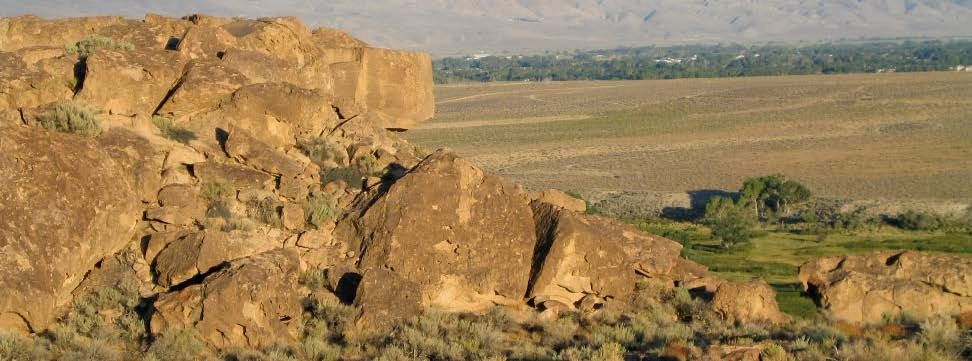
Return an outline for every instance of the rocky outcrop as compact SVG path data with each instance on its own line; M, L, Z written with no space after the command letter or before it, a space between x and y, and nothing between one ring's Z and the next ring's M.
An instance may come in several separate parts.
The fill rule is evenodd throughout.
M156 114L180 119L214 109L221 100L248 84L285 83L298 87L280 95L286 97L299 90L317 90L326 108L339 108L344 119L366 112L375 113L370 119L382 128L407 129L434 114L431 59L427 54L371 48L346 34L332 29L311 30L296 18L228 19L199 16L175 19L149 15L143 21L111 17L47 20L31 16L3 19L5 32L0 33L0 56L3 60L0 81L0 107L16 109L37 107L54 101L72 98L74 89L81 90L77 97L110 114L147 117ZM97 36L132 45L133 50L96 50L84 60L78 61L77 55L66 53L64 46L88 37ZM295 104L267 94L258 91L244 100L258 107L280 105L276 115ZM233 114L220 114L226 118L255 113L246 110ZM320 129L309 129L319 135Z
M140 212L137 189L129 172L93 139L38 129L15 126L6 128L0 134L0 218L0 298L0 329L43 330L54 319L57 308L71 300L71 292L98 261L124 248L132 239Z
M926 317L936 315L956 315L972 311L972 258L908 251L898 252L878 252L869 254L824 258L809 262L801 266L799 276L805 288L815 299L819 307L836 320L860 324L880 323L884 315L897 315L904 312L918 317Z
M433 116L432 68L427 54L376 49L333 29L310 30L295 18L233 19L198 16L176 19L149 15L143 20L108 18L50 20L28 17L0 20L0 254L0 329L42 332L79 294L122 284L146 306L153 337L172 328L195 328L214 350L294 344L301 329L304 301L325 298L329 290L360 311L359 327L384 329L431 306L444 311L478 313L499 305L525 310L532 306L553 317L560 311L592 312L604 303L628 298L642 279L673 288L708 274L704 267L679 257L680 244L601 217L584 214L585 202L553 189L534 196L481 170L448 149L423 158L395 133ZM740 313L743 307L772 308L772 291L760 284L713 290L725 318L767 320L766 313ZM38 115L66 100L87 104L75 111L97 119L100 128L84 137L36 129ZM62 48L92 34L130 43L74 54Z
M226 268L208 277L200 284L190 286L178 291L162 295L155 303L156 312L150 325L154 333L173 327L194 327L206 341L216 348L235 346L266 347L279 343L288 343L296 340L299 321L302 311L301 301L305 293L298 285L297 280L302 269L297 252L292 249L282 249L257 255L230 263Z
M533 256L533 271L527 296L535 303L555 302L566 305L575 305L588 295L604 298L625 299L632 293L638 280L647 277L669 284L705 276L708 272L705 268L679 257L682 246L675 242L661 237L645 234L630 226L599 217L579 214L545 202L535 201L533 205L538 241Z
M360 248L362 253L359 265L362 269L392 269L404 279L420 286L423 305L458 311L478 311L498 303L519 299L526 293L535 238L532 214L526 194L495 177L489 176L450 150L440 150L427 158L395 183L372 204L339 225L338 232L339 238L355 240L351 249Z

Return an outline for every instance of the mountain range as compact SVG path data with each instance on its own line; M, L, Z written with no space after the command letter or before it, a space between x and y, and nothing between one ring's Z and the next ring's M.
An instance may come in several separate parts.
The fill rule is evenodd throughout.
M431 51L435 56L507 51L519 53L527 52L692 43L750 43L776 41L789 42L871 38L972 36L972 0L607 0L309 0L256 1L252 0L176 0L164 2L149 0L32 0L0 0L0 16L32 14L44 17L68 17L110 13L138 18L149 12L171 15L183 15L197 12L223 16L272 16L297 15L309 24L343 29L373 45Z

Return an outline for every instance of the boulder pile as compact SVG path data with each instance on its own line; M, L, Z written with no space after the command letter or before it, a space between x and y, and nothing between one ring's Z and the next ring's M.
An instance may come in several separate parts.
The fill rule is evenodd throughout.
M963 316L972 313L972 258L904 251L900 252L878 252L869 254L824 258L801 265L799 276L805 288L823 310L833 319L858 324L877 324L887 317L893 317L905 314L921 318L940 315Z
M533 194L488 174L446 148L425 155L395 134L433 116L432 69L428 54L371 48L360 41L333 29L310 29L295 18L227 19L196 15L179 19L150 15L141 20L107 17L49 20L29 16L0 19L0 325L0 329L41 333L74 301L75 290L96 283L105 268L134 279L140 298L149 302L150 330L157 334L173 328L194 328L211 347L264 346L295 341L305 301L315 296L306 279L320 276L327 291L360 310L359 325L380 328L432 306L451 312L483 312L498 305L524 309L574 310L627 298L642 280L672 288L707 276L707 268L680 257L681 244L605 218L584 214L585 203L554 190ZM743 320L778 317L772 289L762 283L756 296L744 298L748 285L717 289L721 314ZM758 302L759 318L742 311Z

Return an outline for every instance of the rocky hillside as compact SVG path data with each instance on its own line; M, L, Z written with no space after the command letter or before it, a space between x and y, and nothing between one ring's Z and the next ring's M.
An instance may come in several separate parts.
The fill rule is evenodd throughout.
M851 39L880 37L965 36L972 34L972 26L965 20L972 16L972 3L962 0L883 0L853 1L833 0L796 2L783 0L744 1L590 0L571 1L553 0L445 0L433 1L385 0L364 2L347 0L277 1L271 6L258 2L238 0L178 2L124 1L35 0L31 2L0 0L0 15L9 16L31 13L54 17L103 14L109 12L138 17L147 12L181 14L197 11L226 15L267 16L269 11L275 14L300 14L305 21L349 30L366 40L380 45L429 50L437 55L467 55L477 52L564 50L690 43L712 43Z
M486 173L446 148L427 155L395 135L434 114L430 63L426 54L372 48L338 30L308 28L295 18L227 19L196 15L180 19L150 16L141 21L110 17L47 20L31 17L3 19L0 46L0 330L78 345L83 338L65 337L65 326L96 340L110 331L137 341L129 352L164 352L174 331L191 330L209 350L259 349L301 343L341 313L358 329L388 334L408 320L431 309L450 314L486 315L498 308L524 317L555 319L565 314L599 315L652 289L663 295L691 288L678 299L724 323L786 325L790 318L779 311L773 289L763 281L733 282L712 278L705 267L680 257L681 245L612 220L584 214L585 203L555 190L533 194ZM829 267L806 268L808 283L827 297L823 307L843 307L825 283L841 280ZM942 284L957 302L950 312L968 312L972 278L962 276ZM910 300L897 300L890 310L911 308ZM673 310L663 318L669 326L678 319ZM52 358L67 357L69 351L57 351Z

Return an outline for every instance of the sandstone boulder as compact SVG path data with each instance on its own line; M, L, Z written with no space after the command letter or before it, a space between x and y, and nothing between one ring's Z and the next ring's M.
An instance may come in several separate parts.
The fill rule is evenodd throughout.
M526 291L536 237L527 195L496 177L489 176L450 150L440 150L427 158L394 184L376 200L362 204L362 208L340 223L336 232L339 239L352 241L351 249L361 249L360 268L364 270L377 269L392 269L402 278L419 285L423 305L458 311L478 311L498 303L521 299Z
M321 27L313 30L312 33L311 40L318 46L322 48L363 48L368 46L366 43L349 35L347 33L337 29Z
M49 20L30 15L16 17L1 19L3 23L0 27L5 31L0 32L0 50L8 51L33 46L49 46L62 47L67 43L79 40L89 35L96 34L98 30L102 29L110 25L125 23L125 18L111 16L72 18Z
M533 202L538 241L534 255L534 267L527 296L533 299L535 304L554 301L567 305L575 305L588 294L603 298L624 299L632 293L638 280L646 277L655 278L673 286L675 282L701 277L708 273L705 268L679 257L682 246L676 242L664 238L643 233L633 227L600 217L579 214L544 202Z
M297 252L292 249L279 249L232 262L224 269L205 278L200 284L190 286L178 291L161 295L155 303L155 310L151 322L151 328L154 334L173 327L195 328L210 345L218 349L233 347L246 347L259 348L295 342L298 335L298 327L303 310L301 302L305 293L298 284L298 277L303 270Z
M572 211L582 213L586 211L587 207L586 203L584 200L576 198L556 189L549 189L536 195L535 200L553 205Z
M895 315L905 312L918 317L926 317L936 315L958 315L972 310L972 258L910 251L897 252L878 252L869 254L824 258L809 262L800 267L800 278L805 288L815 299L819 307L836 320L860 324L880 323L884 315Z
M739 323L768 322L774 324L781 324L789 321L789 317L780 311L773 288L762 279L758 279L747 282L723 282L716 288L711 302L711 306L713 310L727 320L733 320Z
M335 80L334 89L355 89L354 96L355 101L367 110L376 112L385 116L377 118L384 120L378 125L391 129L410 129L417 123L430 118L435 114L435 104L432 89L432 61L428 54L422 53L366 48L361 51L360 66L353 86ZM353 68L346 71L353 74L335 76L351 79L355 71ZM347 65L335 64L335 68L347 67Z
M279 83L284 82L296 84L300 81L297 77L297 64L289 62L283 59L257 51L234 48L229 49L224 52L220 62L223 65L238 72L248 78L251 83Z
M11 126L0 132L0 217L0 289L0 329L10 329L39 331L45 329L54 318L55 309L69 301L71 292L98 261L124 248L134 235L134 228L140 216L139 199L130 171L126 169L92 139L34 128Z
M278 230L246 232L240 231L224 232L207 230L202 232L190 233L168 244L151 260L157 277L157 283L165 288L180 284L198 275L210 272L228 262L281 247L283 243L283 236Z
M187 126L192 129L197 126L202 127L197 133L210 134L214 128L228 129L232 126L247 131L257 139L274 148L282 148L294 146L298 141L319 137L325 130L332 129L338 124L338 117L331 105L330 96L320 91L303 89L289 83L264 83L244 86L233 93L229 100L225 101L216 110L204 113L192 118Z
M46 104L70 99L74 95L71 85L73 78L64 77L51 74L35 68L25 63L18 54L6 52L0 52L0 110L17 111L22 108L35 108Z
M268 173L290 177L294 177L302 172L310 162L306 157L302 158L292 157L283 152L273 148L259 140L245 130L234 128L229 132L224 148L227 154L244 163Z
M269 174L255 170L251 168L231 163L224 163L213 161L209 161L202 163L198 163L193 165L194 174L204 183L211 182L219 182L228 184L233 186L236 190L249 188L256 189L273 189L274 177Z
M185 59L175 52L166 50L146 49L137 49L129 51L113 51L100 49L87 58L84 82L81 90L78 94L79 99L107 113L128 116L140 115L144 117L152 116L171 90L175 87L182 74Z
M158 147L150 140L136 130L128 128L115 127L104 131L98 138L100 145L114 157L134 178L134 184L141 200L148 203L156 202L158 192L162 185L161 173L165 159L165 152Z
M220 27L236 38L239 46L244 49L256 51L290 61L302 66L308 59L308 53L313 53L314 45L311 39L311 31L297 17L280 17L276 18L264 18L253 20L244 19L231 22Z
M242 74L213 60L193 60L186 65L186 71L179 81L177 86L161 106L158 112L162 115L174 118L178 118L215 107L221 99L227 97L239 88L249 83L248 79Z
M137 48L163 49L173 37L177 37L184 33L190 22L154 15L147 15L144 20L135 20L112 16L53 19L45 19L28 15L2 19L6 31L0 34L0 50L13 50L36 46L56 47L62 49L65 44L72 43L92 35L107 37L131 43Z

